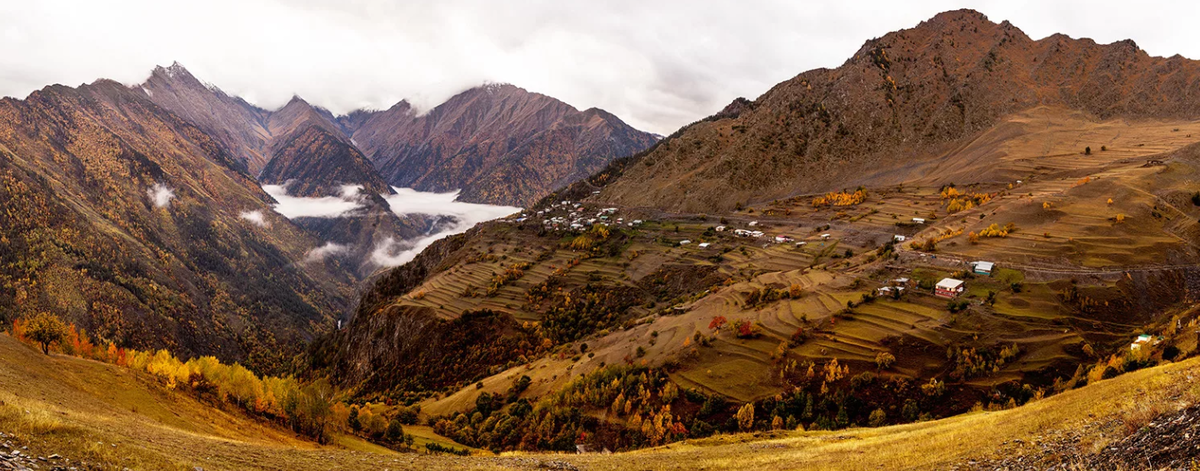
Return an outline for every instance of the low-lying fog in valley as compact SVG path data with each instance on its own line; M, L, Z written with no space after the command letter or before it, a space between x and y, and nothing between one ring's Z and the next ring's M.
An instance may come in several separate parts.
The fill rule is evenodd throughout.
M518 207L471 203L457 201L459 191L441 193L420 191L409 188L393 187L395 195L382 195L393 212L399 216L420 215L443 219L447 222L433 225L429 232L418 238L407 238L387 237L374 247L370 260L378 265L387 267L405 264L435 241L448 236L464 232L479 223L509 215L521 211ZM339 196L311 197L300 197L288 195L286 185L262 185L263 189L278 202L273 209L281 215L290 219L307 217L316 218L348 218L358 216L365 203L360 193L361 185L344 185ZM310 252L308 260L317 260L339 252L337 244L327 244Z

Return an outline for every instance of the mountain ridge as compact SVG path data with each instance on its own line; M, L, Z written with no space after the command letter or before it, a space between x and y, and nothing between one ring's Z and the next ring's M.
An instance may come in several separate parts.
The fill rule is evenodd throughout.
M58 313L101 338L144 348L168 348L187 355L211 354L241 361L261 371L279 371L298 345L329 327L349 305L351 276L335 262L312 271L296 265L317 242L310 235L269 211L272 201L237 158L220 141L187 120L153 103L143 94L110 80L100 80L77 88L54 86L39 90L23 100L0 99L0 172L5 180L0 196L4 202L1 277L0 313L6 320L43 309ZM243 214L258 211L258 221L247 220ZM273 277L257 276L267 270Z
M869 40L838 69L813 69L774 86L726 122L719 114L682 132L675 144L662 145L603 191L596 200L616 204L694 211L728 210L741 203L842 189L874 181L895 183L914 174L910 171L888 175L903 164L917 168L994 124L1004 115L1045 104L1084 109L1101 119L1116 117L1196 117L1200 98L1185 92L1200 84L1198 62L1177 57L1154 59L1128 40L1100 46L1087 39L1074 40L1058 33L1036 42L1008 22L996 24L972 9L942 13L916 26ZM1172 96L1185 97L1181 103L1166 98ZM714 188L728 188L720 197ZM749 158L758 153L768 158Z
M609 161L641 150L655 141L654 136L632 128L614 115L598 108L579 110L557 99L508 84L489 83L466 90L419 116L405 99L383 110L354 110L339 117L296 96L274 112L259 108L196 79L178 62L168 68L158 67L140 88L156 103L195 121L236 150L252 174L264 176L272 184L304 176L278 174L280 165L263 174L285 141L294 139L300 127L315 126L322 130L320 140L330 143L342 157L317 156L317 160L330 157L357 168L350 176L374 191L390 193L390 186L411 187L423 191L446 192L460 189L462 201L498 204L530 204L544 195L602 168ZM362 154L387 183L382 185L352 156L348 159L344 154ZM319 190L305 185L297 190L307 195L331 192L327 181ZM320 179L329 176L317 173L311 176ZM284 157L294 162L295 154Z

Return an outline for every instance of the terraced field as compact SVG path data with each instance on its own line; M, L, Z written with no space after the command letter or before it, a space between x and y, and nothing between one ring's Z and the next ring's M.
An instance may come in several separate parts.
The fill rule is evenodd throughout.
M575 234L550 231L546 236L514 222L496 224L500 243L470 249L488 260L457 264L414 289L424 297L400 301L429 307L450 318L467 309L488 308L511 313L519 320L537 323L544 313L528 304L527 291L558 273L563 293L587 286L642 287L671 266L711 267L721 282L636 305L625 314L626 321L564 348L568 352L587 342L590 354L572 359L557 355L500 373L475 387L424 404L430 410L443 412L468 408L479 392L502 393L517 375L532 376L531 397L555 390L571 379L610 364L635 363L667 367L678 385L746 402L772 396L790 387L780 379L780 356L819 366L836 359L854 374L876 370L875 359L883 351L898 359L883 375L918 380L944 376L956 366L946 356L951 348L997 349L1015 345L1020 353L997 370L964 383L981 389L1012 381L1044 382L1072 374L1076 365L1127 347L1130 337L1174 312L1186 275L1175 273L1200 259L1200 209L1189 201L1200 166L1200 153L1184 146L1200 140L1200 123L1097 122L1078 114L1040 107L1018 115L930 165L914 163L915 173L886 185L866 186L866 200L853 205L813 207L811 195L762 203L719 216L667 214L641 208L621 208L613 217L645 219L644 225L622 229L623 241L614 252L599 256L570 248ZM952 312L946 299L933 296L929 288L943 277L968 276L963 311ZM461 296L468 286L483 291L493 275L516 263L530 263L524 275L490 296ZM983 203L961 211L949 212L944 183L962 176L961 195L988 195ZM903 276L914 282L900 299L863 297ZM713 318L751 322L757 334L741 339L731 330L711 330ZM1108 302L1120 292L1158 293L1159 298L1121 306ZM963 275L974 259L998 262L994 277ZM749 299L772 290L797 290L799 296L751 304ZM968 240L968 233L1011 224L1008 236ZM920 252L908 244L938 238L936 252ZM763 238L736 237L733 229L762 230ZM884 254L885 245L897 235L905 237ZM776 235L793 237L794 241L773 243Z

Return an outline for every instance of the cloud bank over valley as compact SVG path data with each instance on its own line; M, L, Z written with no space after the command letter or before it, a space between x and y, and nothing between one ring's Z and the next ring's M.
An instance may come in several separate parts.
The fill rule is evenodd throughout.
M437 240L448 236L465 232L477 224L509 215L521 211L518 207L470 203L457 201L459 191L443 193L423 192L408 188L393 187L395 195L382 195L393 213L402 217L412 215L429 216L446 220L434 224L428 233L416 239L404 239L391 236L385 237L371 250L370 262L385 267L399 266L412 260L421 251ZM276 212L290 219L303 218L351 218L360 215L360 209L365 207L360 185L344 185L339 196L313 197L300 197L288 195L286 185L262 185L263 190L278 202L273 207ZM306 256L306 262L319 261L330 255L337 255L349 252L349 246L328 243L310 251ZM241 213L241 218L265 227L266 221L261 211L249 211Z

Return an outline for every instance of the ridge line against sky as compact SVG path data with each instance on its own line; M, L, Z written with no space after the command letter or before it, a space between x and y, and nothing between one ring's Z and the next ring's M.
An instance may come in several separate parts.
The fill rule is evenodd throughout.
M59 83L73 86L106 77L131 85L145 80L154 66L179 61L200 79L264 108L277 109L295 95L340 115L359 108L385 109L405 98L419 110L427 110L463 90L489 82L505 82L562 100L579 109L602 108L641 130L663 134L715 112L738 96L754 99L775 84L812 68L840 66L868 39L913 26L944 10L977 8L995 22L1008 20L1036 40L1057 32L1107 43L1131 38L1150 55L1200 57L1200 3L1141 1L1132 9L1130 2L1032 1L813 2L805 1L714 2L700 7L695 2L614 0L605 2L452 0L433 2L230 0L168 4L146 0L46 1L0 0L0 95L22 98L47 85Z

